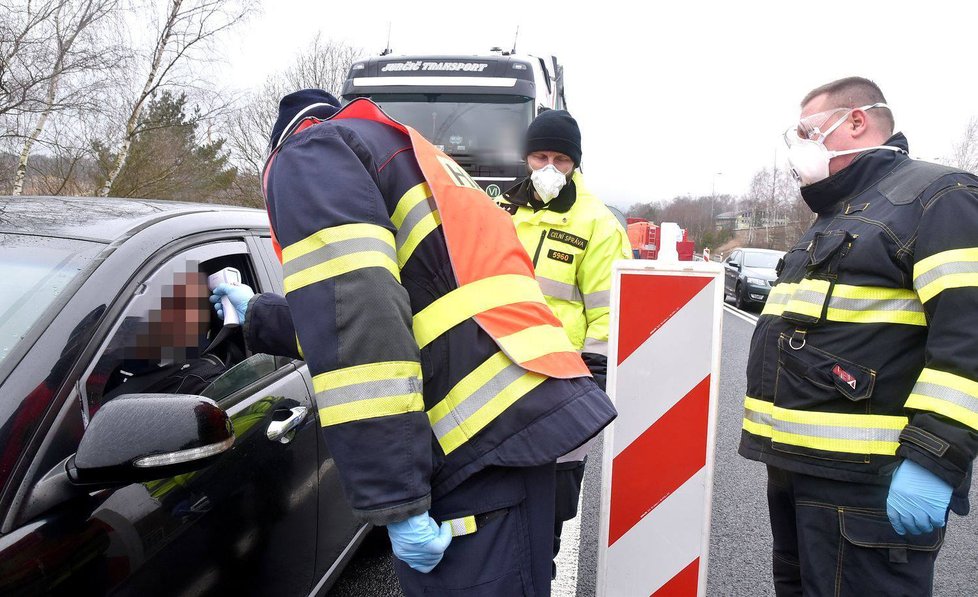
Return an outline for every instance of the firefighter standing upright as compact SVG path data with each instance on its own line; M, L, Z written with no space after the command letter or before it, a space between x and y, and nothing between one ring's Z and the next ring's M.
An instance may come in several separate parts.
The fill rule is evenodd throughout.
M978 178L961 171L908 158L907 138L893 132L893 116L879 88L866 78L850 77L816 88L802 101L802 120L785 133L791 165L802 186L801 195L818 219L788 254L755 329L748 365L741 454L768 464L768 502L773 535L773 565L777 595L930 595L936 555L941 546L948 509L965 515L973 459L978 451L978 217Z
M496 201L512 215L520 241L532 259L536 275L548 304L561 321L575 349L580 351L596 381L604 390L606 377L612 266L614 260L631 258L631 249L625 232L613 214L585 186L579 167L582 159L581 133L576 120L565 110L548 110L539 115L529 126L524 138L524 153L530 175ZM554 541L554 557L559 550L563 522L576 517L588 445L560 458L557 465Z
M459 593L549 595L555 459L591 439L616 415L610 401L593 382L533 278L532 267L509 222L462 169L415 132L391 120L370 100L356 100L340 110L334 97L315 89L283 97L263 178L271 226L283 261L285 297L268 294L238 301L250 349L267 353L303 355L312 373L320 419L350 504L363 519L389 528L400 585L408 595Z

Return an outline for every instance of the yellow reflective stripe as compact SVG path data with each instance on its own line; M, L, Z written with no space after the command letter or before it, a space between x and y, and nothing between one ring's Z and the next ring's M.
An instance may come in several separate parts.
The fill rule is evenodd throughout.
M358 401L319 409L320 418L322 426L330 426L365 419L421 411L424 407L422 394L418 393L413 393L396 396L390 396Z
M497 352L468 374L451 389L445 398L428 411L430 423L434 425L438 423L460 404L483 387L493 378L502 371L514 363L501 352Z
M915 291L908 289L844 285L837 285L833 288L826 316L828 320L855 323L892 323L923 326L927 325L924 309Z
M474 514L460 518L443 521L449 523L453 537L462 536L475 533L478 530Z
M943 291L951 288L978 287L978 248L965 248L944 251L928 257L915 264L914 269L914 284L922 302L926 302Z
M374 252L363 252L346 255L303 270L284 279L283 284L286 294L311 284L357 270L373 267L378 267L388 270L400 282L398 265L389 256Z
M783 312L789 312L810 317L817 319L821 317L824 304L831 284L828 280L804 279L797 285Z
M399 200L391 217L392 222L397 229L401 228L404 220L408 213L417 205L432 196L430 188L426 182L422 182L408 190Z
M304 353L298 338L298 336L296 333L296 346L298 354L300 358L304 359Z
M415 315L413 319L413 330L418 345L422 348L456 325L478 314L496 307L522 302L534 302L546 305L545 300L536 281L526 275L506 274L476 281L460 287L444 295Z
M438 439L446 455L450 453L462 445L491 422L514 403L546 380L546 376L530 372L526 373L503 389L473 415L461 422L458 426Z
M770 315L771 316L780 316L784 310L785 306L798 285L793 283L780 283L772 288L760 316Z
M860 454L895 455L900 445L898 441L891 441L840 439L832 439L789 433L774 429L771 438L773 442L826 451Z
M313 376L313 383L322 427L370 418L421 411L425 408L421 391L421 363L409 361L394 361L354 366Z
M440 215L433 208L433 201L430 188L425 181L408 190L399 200L391 219L398 231L397 236L397 255L399 267L403 267L421 242L434 230L441 225Z
M283 249L283 267L287 273L283 283L285 292L288 293L311 284L357 270L372 267L380 267L386 269L399 281L399 268L394 260L395 252L394 235L388 230L378 225L357 223L338 226L322 230ZM333 254L334 249L342 246L347 247Z
M548 354L559 352L574 352L575 350L562 327L545 324L528 328L498 339L499 345L510 358L518 363L524 363Z
M421 378L421 366L419 362L411 361L386 361L388 362L373 363L354 366L327 372L317 375L313 379L314 392L318 393L326 391L367 382L380 381L398 378Z
M894 455L899 445L899 434L908 423L908 418L903 416L871 415L858 415L804 411L777 407L772 403L745 396L745 412L742 425L744 430L755 435L768 438L775 442L818 450L859 454Z
M906 403L907 408L930 411L949 417L978 430L978 382L950 373L929 368L925 368L921 373Z
M354 223L327 228L315 233L304 239L290 245L282 249L282 260L284 264L327 245L348 240L373 238L387 242L390 246L394 247L393 236L389 230L373 224L359 223Z

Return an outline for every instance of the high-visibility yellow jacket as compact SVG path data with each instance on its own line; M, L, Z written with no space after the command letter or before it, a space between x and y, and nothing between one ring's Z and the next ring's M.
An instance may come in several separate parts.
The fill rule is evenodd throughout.
M609 305L613 260L632 258L627 234L613 214L586 187L580 172L575 172L571 181L551 203L545 205L533 199L531 183L528 178L496 200L497 204L511 214L520 240L533 261L537 279L551 308L561 321L573 346L585 354L585 362L592 366L594 362L592 355L601 355L601 370L606 363L609 328Z

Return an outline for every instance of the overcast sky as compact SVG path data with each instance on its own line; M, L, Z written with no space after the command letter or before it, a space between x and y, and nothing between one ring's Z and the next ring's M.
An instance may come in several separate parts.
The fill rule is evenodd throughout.
M850 74L870 77L880 85L895 114L898 129L908 135L912 155L925 159L944 158L962 135L969 119L978 115L978 76L975 67L978 3L934 1L906 3L886 2L699 1L647 2L604 0L593 2L390 1L328 2L305 0L264 0L264 12L228 40L228 82L239 88L258 87L266 76L287 66L289 59L318 33L362 48L376 56L385 46L390 22L393 53L479 54L496 45L509 49L519 26L518 52L557 56L565 66L568 106L582 127L584 173L589 186L606 202L622 206L685 194L744 193L755 170L783 163L781 133L798 119L798 102L813 87Z

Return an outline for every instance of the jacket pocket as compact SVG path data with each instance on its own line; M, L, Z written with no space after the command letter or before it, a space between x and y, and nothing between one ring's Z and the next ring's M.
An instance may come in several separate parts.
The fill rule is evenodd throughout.
M826 307L831 296L841 263L856 237L846 230L832 230L817 234L807 248L807 263L805 267L805 276L795 286L794 292L788 299L781 316L792 323L810 326L820 323L824 318Z
M870 411L870 402L876 379L875 371L816 348L806 341L781 334L779 338L779 356L774 395L774 410L772 414L772 448L778 451L822 459L844 462L865 463L869 461L869 451L863 443L846 441L854 438L850 421L840 421L840 417L868 415Z
M907 534L899 535L893 528L885 512L872 510L853 510L840 508L839 515L840 532L846 541L858 547L882 549L904 549L920 551L936 551L940 548L944 540L944 527L936 528L929 533L918 535Z

